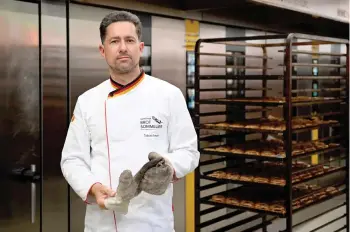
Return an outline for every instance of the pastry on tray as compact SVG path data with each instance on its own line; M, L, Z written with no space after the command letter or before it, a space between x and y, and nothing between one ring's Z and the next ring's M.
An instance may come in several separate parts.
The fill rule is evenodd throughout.
M214 195L213 197L212 195L211 201L222 203L225 203L226 202L226 198L224 196L220 195Z
M226 197L226 204L239 206L240 205L240 201L236 198L232 197L228 197L227 199Z
M232 172L228 172L226 175L226 179L235 180L239 180L240 179L240 175L238 173Z
M310 167L310 164L307 163L302 161L296 161L292 163L293 167L298 168L306 168Z
M229 124L229 127L232 128L244 128L245 127L244 124L240 123L233 123Z
M324 174L324 170L322 169L315 169L310 171L312 175L316 176Z
M255 209L268 211L269 209L269 205L265 203L261 202L256 202L254 205L254 207Z
M308 205L313 203L315 199L312 197L307 198L307 201L305 203L305 205Z
M292 156L297 155L303 154L305 152L302 150L296 149L292 151Z
M315 191L321 188L320 186L312 184L308 184L308 189L312 191Z
M283 147L278 147L277 149L276 147L275 153L276 151L276 156L281 157L286 157L286 153Z
M252 201L247 200L243 200L241 201L240 202L240 206L245 207L253 208L254 206L254 202Z
M232 153L243 154L245 153L244 149L237 147L235 147L231 149L231 151Z
M303 205L307 204L305 203L310 199L307 197L303 197L299 199L300 203Z
M250 175L241 175L239 180L242 181L252 182L254 178L254 176Z
M279 204L273 204L269 206L270 211L277 213L283 214L286 213L285 207L283 205Z
M293 175L292 178L292 183L300 182L302 180L299 175Z
M300 198L300 203L304 205L309 204L311 204L308 202L312 201L313 197L311 196L307 196Z
M303 180L308 179L312 177L312 176L313 175L308 172L303 172L299 174L298 177Z
M270 179L270 183L276 185L284 186L286 184L286 180L278 177L271 177Z
M254 177L253 181L257 183L269 183L269 178L259 176L255 176L257 177Z
M213 177L221 179L225 179L227 175L226 172L222 171L216 171L212 173L207 176L212 177Z
M258 124L249 124L245 126L245 128L250 129L260 129L260 125Z
M311 152L317 150L314 146L310 145L308 146L306 146L304 150L306 151L304 152Z
M320 194L318 197L318 200L323 200L321 199L327 198L327 194L323 193L324 194Z
M299 209L301 206L301 204L299 200L295 200L294 202L293 200L292 206L293 210Z
M254 149L249 149L251 150L246 150L244 153L244 154L249 155L256 155L256 156L260 155L260 152L259 151Z
M274 130L274 126L270 125L272 124L266 123L267 124L263 123L260 127L260 129L265 130Z
M283 131L286 129L286 126L283 124L276 124L278 125L274 125L273 129L270 130Z
M313 193L313 197L318 200L320 200L327 197L326 193L323 191L319 191L321 192Z
M215 151L220 152L230 152L231 150L229 147L225 146L221 147L217 147L215 150Z
M219 123L215 124L216 127L225 128L229 127L229 124L224 122L223 123Z
M271 157L275 157L276 155L276 153L274 151L270 150L265 150L260 153L261 155L262 156Z
M335 194L339 192L339 190L337 188L333 187L329 187L326 189L326 193L331 194Z

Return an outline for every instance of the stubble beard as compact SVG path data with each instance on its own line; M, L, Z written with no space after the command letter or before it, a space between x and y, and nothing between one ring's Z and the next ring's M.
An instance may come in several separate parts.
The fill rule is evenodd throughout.
M115 73L120 74L126 74L132 72L138 65L138 63L131 62L130 64L126 65L120 65L116 63L114 67L111 67L111 68Z

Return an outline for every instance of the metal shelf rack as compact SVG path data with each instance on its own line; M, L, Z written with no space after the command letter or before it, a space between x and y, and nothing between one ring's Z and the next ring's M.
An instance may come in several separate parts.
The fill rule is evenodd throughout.
M195 231L235 231L239 232L258 231L281 231L292 232L309 222L341 208L345 213L328 221L323 220L311 231L317 231L344 219L344 224L333 230L341 231L345 229L349 232L349 41L333 38L291 33L275 35L201 39L197 41L195 49L195 96L194 121L198 136L198 144L201 154L201 161L195 172ZM207 44L218 46L244 47L246 52L242 53L224 53L202 52ZM343 46L346 52L322 52L305 49L313 46ZM318 207L316 215L306 215L296 221L294 216L312 207ZM228 58L245 60L239 63L226 62ZM321 62L314 62L314 57L327 57ZM213 70L225 68L226 75ZM323 202L330 202L331 208L325 206ZM222 63L218 62L217 57L222 57ZM332 62L335 57L338 62Z

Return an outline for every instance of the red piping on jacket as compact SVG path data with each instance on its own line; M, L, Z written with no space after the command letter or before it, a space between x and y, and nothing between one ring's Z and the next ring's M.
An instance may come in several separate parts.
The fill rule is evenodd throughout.
M105 121L106 137L107 144L108 156L108 164L110 184L110 188L112 189L111 174L110 161L110 157L109 140L108 134L107 117L107 112L106 99L105 101L105 105L104 103L105 111ZM116 232L118 231L117 228L116 216L114 210L113 212L114 222L115 224Z

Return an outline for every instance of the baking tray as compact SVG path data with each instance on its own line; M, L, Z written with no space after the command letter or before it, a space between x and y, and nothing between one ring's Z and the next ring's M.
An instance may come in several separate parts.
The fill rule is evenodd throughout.
M281 107L287 103L284 97L266 97L268 98L260 97L247 97L245 98L223 98L209 99L205 99L199 100L200 105L201 104L233 104L262 106L281 106ZM344 99L342 98L324 97L309 97L304 99L300 99L292 98L292 106L304 106L318 104L327 104L340 103L344 101Z
M274 134L279 133L286 131L286 129L263 129L259 128L257 129L253 128L235 127L229 127L217 126L217 124L222 123L227 123L225 122L219 122L217 123L207 123L201 124L199 128L204 129L222 130L231 131L236 131L250 133L270 133ZM293 128L292 131L294 133L298 133L306 131L313 129L327 127L338 127L342 125L338 122L333 122L331 123L327 123L311 126L307 126L300 128ZM245 122L241 122L242 124Z
M287 157L283 155L269 156L255 155L251 155L243 153L229 152L218 151L206 150L209 149L214 149L220 147L227 146L225 145L220 145L216 146L213 146L199 149L201 154L206 154L224 156L231 158L235 158L235 157L239 158L243 158L259 160L276 161L284 161ZM293 159L305 157L316 154L322 154L332 152L334 151L343 149L340 145L338 146L330 147L322 149L317 149L313 151L306 152L298 154L292 156Z
M284 196L282 191L273 188L268 190L253 186L244 186L210 195L200 199L201 203L217 206L248 211L258 213L265 215L272 215L277 216L283 218L286 216L286 213L280 213L264 210L249 207L234 205L223 203L215 202L210 200L213 196L218 195L222 195L226 197L236 197L242 200L254 200L248 197L247 193L254 193L259 192L259 194L254 194L255 197L254 202L263 202L268 203L276 202L283 205L285 201L277 196ZM319 200L315 200L310 203L303 205L297 209L293 209L293 213L295 213L311 206L315 205L320 204L328 200L343 194L345 193L345 188L332 195L328 195L324 198ZM303 197L309 196L326 189L329 187L337 187L344 184L337 184L320 188L315 191L311 190L303 192L293 192L294 197L293 201L299 200ZM247 190L242 193L237 192L242 189Z

